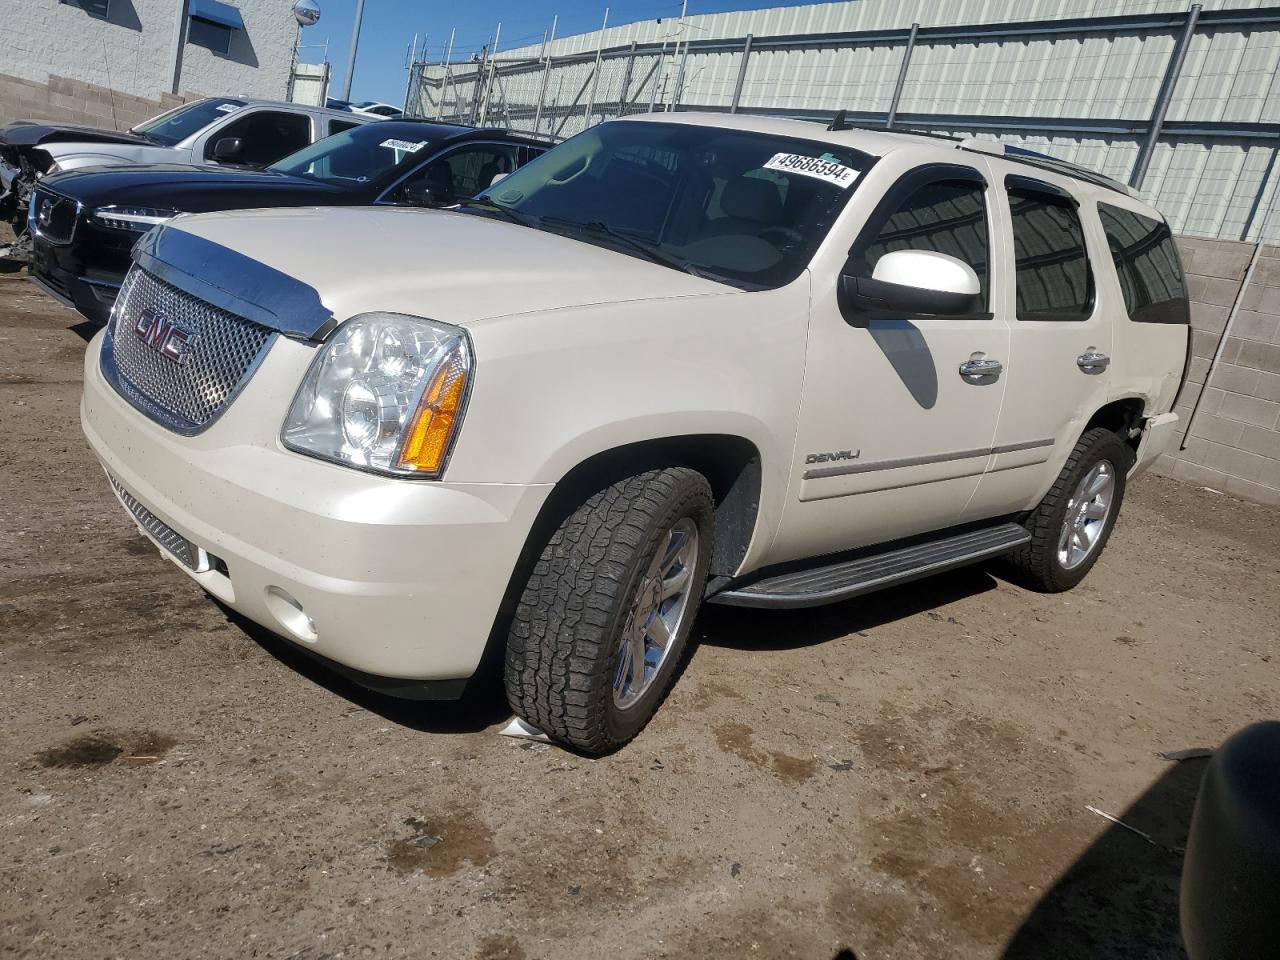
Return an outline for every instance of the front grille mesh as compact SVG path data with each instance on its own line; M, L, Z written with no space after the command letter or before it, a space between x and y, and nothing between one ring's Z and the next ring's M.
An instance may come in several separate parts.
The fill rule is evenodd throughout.
M112 486L124 505L148 534L156 540L162 547L190 569L199 571L200 566L200 557L198 548L180 534L175 531L152 513L125 489L113 475L108 472L108 478Z
M112 320L112 358L125 389L121 391L130 401L152 417L186 432L196 432L211 422L234 396L272 341L273 331L208 303L134 266L122 286ZM137 332L138 320L145 310L175 325L189 336L180 362L162 353Z

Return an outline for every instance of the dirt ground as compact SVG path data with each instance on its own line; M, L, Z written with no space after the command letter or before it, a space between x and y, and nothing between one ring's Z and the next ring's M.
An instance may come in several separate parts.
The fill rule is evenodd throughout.
M1243 724L1280 713L1280 513L1152 476L1136 484L1103 560L1081 588L1061 596L1032 595L976 568L818 611L769 614L708 608L698 623L700 645L664 709L634 745L602 761L496 735L508 715L496 688L454 705L406 705L369 694L310 665L282 642L229 617L141 538L111 494L77 427L85 326L17 275L0 275L0 942L0 957L81 958L531 958L778 957L902 960L948 958L1179 958L1175 896L1182 843L1202 762L1169 763L1156 752L1216 744ZM1090 804L1153 836L1152 844L1088 811Z

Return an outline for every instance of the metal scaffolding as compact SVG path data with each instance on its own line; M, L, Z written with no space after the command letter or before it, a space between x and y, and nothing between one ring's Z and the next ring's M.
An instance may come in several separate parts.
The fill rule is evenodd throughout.
M1280 90L1272 90L1280 65L1280 7L1203 10L1197 3L1187 10L1067 19L809 33L650 41L604 45L612 30L577 38L576 52L553 54L546 43L532 55L486 53L475 62L414 62L408 107L411 114L445 121L507 126L561 140L603 120L649 111L710 111L827 120L844 109L850 124L874 128L996 137L1077 162L1133 185L1164 209L1181 232L1235 239L1257 239L1280 173L1275 170L1280 143Z

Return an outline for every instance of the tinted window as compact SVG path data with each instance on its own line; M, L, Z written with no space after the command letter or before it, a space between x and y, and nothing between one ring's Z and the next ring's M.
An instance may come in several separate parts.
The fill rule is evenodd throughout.
M310 143L310 118L304 115L266 111L255 111L226 126L213 137L206 147L206 157L211 159L216 143L228 138L240 138L243 147L235 162L253 166L264 166L300 149Z
M509 174L517 168L518 147L511 144L491 144L483 143L461 147L431 162L411 175L395 191L392 202L405 202L408 194L412 194L417 186L425 181L430 187L432 202L447 205L472 197L488 188L499 174Z
M385 123L358 124L304 148L272 164L270 170L340 184L361 183L383 179L391 180L398 165L412 166L415 159L429 155L439 136L432 136L429 125Z
M332 135L350 129L359 125L358 123L344 120L329 120L329 134Z
M194 17L190 17L187 36L187 42L205 48L218 55L227 56L229 52L232 35L232 30L227 27Z
M959 259L973 268L980 281L980 310L987 310L989 275L989 238L984 198L985 185L964 180L940 180L925 184L913 190L886 214L875 215L869 227L876 232L855 248L854 269L866 276L871 276L879 259L887 253L900 250L921 250L942 253Z
M1084 320L1092 307L1092 277L1079 216L1074 204L1067 199L1036 192L1014 190L1009 193L1012 221L1016 274L1016 303L1018 320Z
M872 160L852 147L715 127L653 122L612 121L593 128L552 149L507 178L485 196L495 204L517 214L527 225L750 289L768 288L790 282L803 270Z
M1118 207L1100 203L1098 209L1118 276L1127 310L1132 320L1142 322L1189 324L1190 320L1188 299L1181 265L1170 229L1165 223Z
M198 101L182 106L151 119L133 128L133 132L141 134L154 141L167 145L174 145L244 106L244 101L223 98Z
M108 18L110 10L110 0L61 0L62 3L81 8L90 15L96 18L104 19Z

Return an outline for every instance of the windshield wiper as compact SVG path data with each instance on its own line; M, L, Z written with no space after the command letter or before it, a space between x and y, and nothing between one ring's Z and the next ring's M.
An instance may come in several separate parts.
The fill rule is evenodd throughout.
M461 200L458 205L465 208L469 207L497 213L512 222L525 227L534 227L540 220L530 215L521 214L509 208L482 197Z
M548 217L543 218L543 222L554 225L578 229L607 236L641 254L653 262L685 272L700 278L713 279L688 260L663 252L654 245L619 231L600 221L582 222L559 218Z

